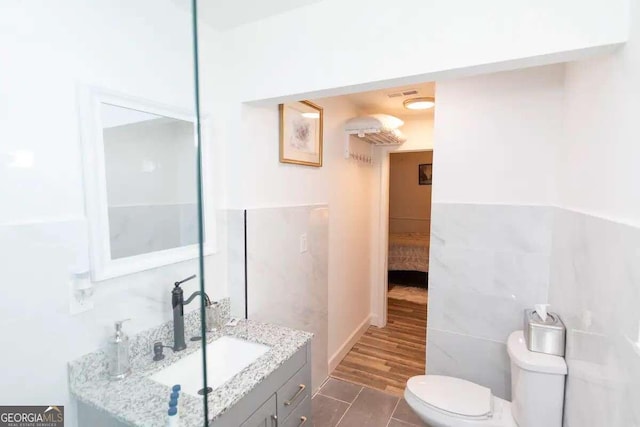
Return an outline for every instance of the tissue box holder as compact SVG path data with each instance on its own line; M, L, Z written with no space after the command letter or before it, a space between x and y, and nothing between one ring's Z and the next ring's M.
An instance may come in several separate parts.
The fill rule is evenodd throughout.
M548 314L546 321L542 321L539 315L533 310L528 309L524 311L524 335L527 347L530 351L560 356L565 356L565 339L566 329L562 321L557 314L553 313Z

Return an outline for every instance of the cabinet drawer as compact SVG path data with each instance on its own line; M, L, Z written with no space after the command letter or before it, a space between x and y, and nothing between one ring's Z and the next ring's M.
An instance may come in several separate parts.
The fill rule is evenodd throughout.
M311 417L311 396L307 395L301 403L294 409L286 420L280 425L283 427L311 427L313 424Z
M289 415L306 397L310 396L311 390L311 376L309 366L307 363L283 385L277 392L278 416L281 420L286 419Z
M265 402L246 420L242 423L240 427L270 427L276 425L276 396L275 394Z

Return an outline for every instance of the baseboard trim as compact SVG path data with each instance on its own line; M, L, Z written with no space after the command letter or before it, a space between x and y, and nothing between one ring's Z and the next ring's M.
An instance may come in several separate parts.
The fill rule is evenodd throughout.
M376 326L380 327L379 320L379 316L376 314L372 314L370 315L370 319L369 321L370 325Z
M332 356L329 360L329 373L331 374L344 358L360 338L367 330L371 323L372 316L370 313L364 320L356 329L336 352Z

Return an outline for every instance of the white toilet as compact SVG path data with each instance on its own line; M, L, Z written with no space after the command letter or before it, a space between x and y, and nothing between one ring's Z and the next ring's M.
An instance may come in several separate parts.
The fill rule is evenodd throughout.
M512 403L494 396L490 389L459 378L434 375L425 375L413 377L408 381L405 391L405 399L409 405L423 421L431 427L465 427L469 426L488 427L562 427L562 421L565 381L567 366L563 357L533 352L527 349L522 331L515 331L508 338L507 347L511 365Z

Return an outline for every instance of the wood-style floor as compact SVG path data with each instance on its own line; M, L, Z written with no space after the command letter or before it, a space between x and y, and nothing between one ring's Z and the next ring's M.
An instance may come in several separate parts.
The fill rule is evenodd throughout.
M407 380L412 376L425 374L426 340L426 323L427 309L426 305L395 299L388 299L388 318L387 327L381 328L371 326L355 345L331 375L333 377L397 395L402 395Z

